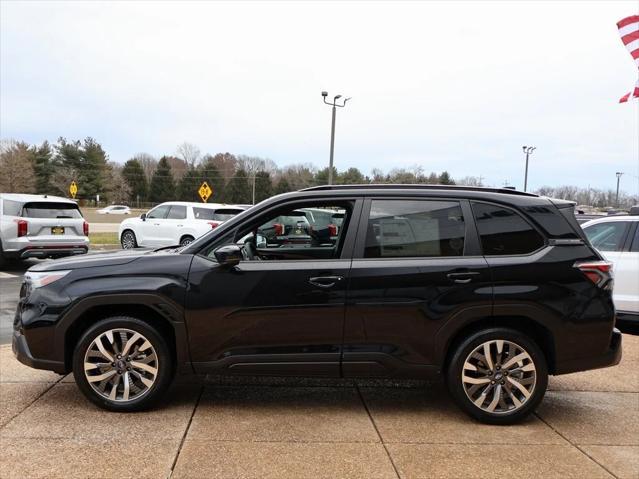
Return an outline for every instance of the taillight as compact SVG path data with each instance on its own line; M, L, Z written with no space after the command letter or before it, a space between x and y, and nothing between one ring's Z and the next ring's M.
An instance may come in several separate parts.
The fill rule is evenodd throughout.
M211 229L213 229L217 227L218 225L219 227L220 222L210 221L209 220L208 224L211 225Z
M25 220L18 220L17 223L17 236L19 237L26 236L27 234L28 226L28 222Z
M284 225L282 224L276 223L272 226L274 227L275 235L282 236L280 235L284 235Z
M83 227L83 232L84 236L88 236L89 234L89 223L85 221L84 220Z
M338 232L338 228L337 226L333 224L329 224L328 227L329 235L332 236L337 236Z
M601 260L603 261L595 261L576 263L574 266L580 270L586 277L596 285L601 287L607 285L612 278L613 268L613 264L610 262Z

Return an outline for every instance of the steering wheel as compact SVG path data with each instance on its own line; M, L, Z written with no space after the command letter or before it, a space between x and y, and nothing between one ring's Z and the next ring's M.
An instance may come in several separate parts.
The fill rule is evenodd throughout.
M260 259L257 254L257 250L255 244L255 237L246 240L242 248L242 255L244 260L258 260Z

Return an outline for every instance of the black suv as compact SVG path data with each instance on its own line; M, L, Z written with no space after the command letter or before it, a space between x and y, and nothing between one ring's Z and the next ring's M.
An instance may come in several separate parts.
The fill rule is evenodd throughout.
M238 215L186 247L92 255L41 263L27 271L14 324L13 349L19 360L28 365L63 373L73 372L79 388L91 401L108 410L129 411L147 407L165 392L175 372L192 373L342 377L444 378L456 403L471 416L488 423L512 423L536 409L546 391L548 376L618 364L621 356L621 334L614 326L611 267L591 246L575 220L572 203L509 190L419 185L351 185L343 187L317 187L273 197ZM343 213L341 225L332 240L314 245L289 243L274 247L257 240L259 230L274 219L303 209Z

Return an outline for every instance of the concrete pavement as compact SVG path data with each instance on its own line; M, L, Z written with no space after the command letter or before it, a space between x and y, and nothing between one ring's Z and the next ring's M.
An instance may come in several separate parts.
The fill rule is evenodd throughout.
M624 335L624 358L618 367L552 378L547 396L536 414L523 424L503 427L477 424L457 410L441 385L399 384L371 382L210 378L204 384L183 380L174 385L166 400L153 411L131 414L108 413L97 408L83 398L71 378L27 368L14 361L9 346L0 346L0 478L134 477L139 478L398 478L478 478L493 477L534 478L639 478L639 336Z

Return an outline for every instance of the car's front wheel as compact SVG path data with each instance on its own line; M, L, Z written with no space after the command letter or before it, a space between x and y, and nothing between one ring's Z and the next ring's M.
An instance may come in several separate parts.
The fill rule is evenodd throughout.
M87 398L102 408L114 411L135 411L148 408L161 397L170 384L174 371L174 365L167 343L159 332L147 323L139 319L123 316L117 316L104 319L92 326L82 335L75 348L73 358L73 372L77 385Z
M459 406L472 417L489 424L510 424L520 421L534 411L543 398L547 387L548 374L545 356L537 344L526 335L518 331L506 328L491 328L476 332L468 337L458 345L449 364L446 378L451 394Z
M125 230L121 236L121 245L123 249L130 249L137 248L138 245L136 236L134 232L130 230Z

